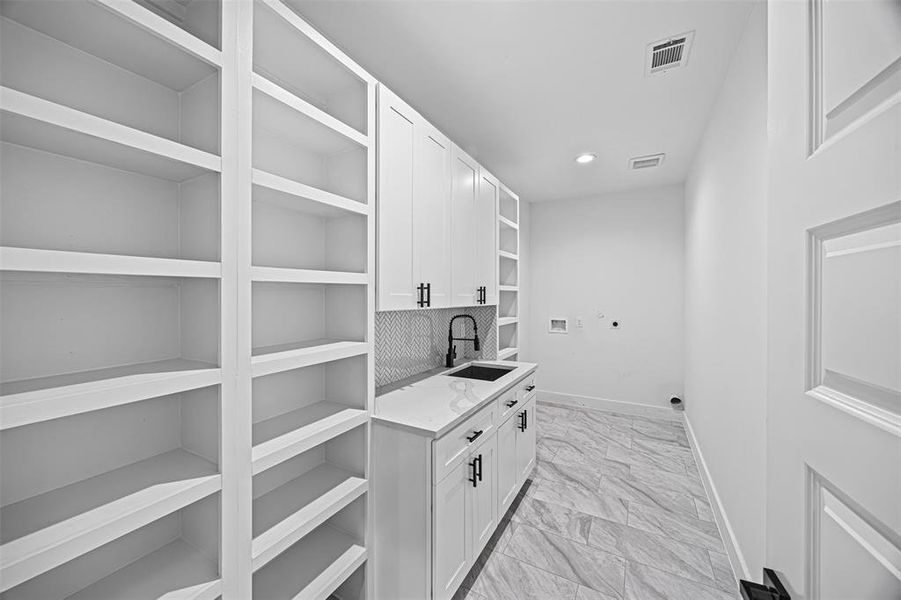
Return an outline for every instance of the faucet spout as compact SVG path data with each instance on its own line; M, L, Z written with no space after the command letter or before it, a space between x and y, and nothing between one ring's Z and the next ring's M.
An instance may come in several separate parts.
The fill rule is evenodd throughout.
M452 316L449 324L448 337L448 350L445 359L445 367L453 367L456 356L456 347L453 341L472 341L474 351L480 351L480 341L478 335L477 323L473 315L463 314ZM453 334L453 325L455 320L460 318L467 318L471 320L473 327L473 338L456 338Z

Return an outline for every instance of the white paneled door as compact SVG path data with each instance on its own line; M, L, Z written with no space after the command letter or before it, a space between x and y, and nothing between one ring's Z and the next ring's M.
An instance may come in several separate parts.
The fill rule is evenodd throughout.
M848 2L809 0L802 2L770 2L768 8L770 183L768 285L768 444L767 563L779 573L795 599L901 599L901 225L901 8L896 0Z

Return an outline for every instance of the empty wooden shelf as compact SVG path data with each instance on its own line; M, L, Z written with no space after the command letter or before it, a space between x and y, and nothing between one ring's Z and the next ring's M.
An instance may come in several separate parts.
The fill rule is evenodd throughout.
M366 559L366 549L352 537L327 525L322 525L254 575L254 600L281 600L288 598L295 600L324 600L340 586Z
M214 600L221 595L221 584L216 564L183 540L178 539L145 556L71 596L66 600L121 600L125 598L132 600Z
M168 277L221 278L221 264L213 262L101 254L97 253L73 252L6 247L0 247L0 270L49 273L68 273Z
M323 339L316 339L303 342L282 344L265 347L261 347L253 349L252 368L254 377L260 376L360 355L369 353L369 344L365 342L358 342Z
M14 90L3 86L0 90L0 122L2 126L2 141L121 169L145 174L175 181L183 181L221 168L220 157L204 151Z
M343 508L367 491L367 483L365 479L330 464L323 464L254 500L253 537L253 570L259 569Z
M10 382L0 384L0 427L6 429L139 401L214 385L221 382L221 370L212 364L182 359L167 360Z
M0 587L5 590L170 513L218 491L221 483L216 466L197 456L181 450L175 450L3 507L0 511L2 543L0 547Z
M253 428L253 472L258 473L343 433L368 421L368 411L351 408L345 405L324 401L256 423Z

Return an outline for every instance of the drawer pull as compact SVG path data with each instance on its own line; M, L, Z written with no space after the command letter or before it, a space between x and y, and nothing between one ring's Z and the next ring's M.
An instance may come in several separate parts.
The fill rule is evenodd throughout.
M526 392L530 392L534 390L535 389L535 385L534 384L532 385L526 386L525 389Z
M471 443L475 441L483 432L483 430L476 430L478 431L474 431L472 435L466 437L466 438L470 444Z
M518 402L519 401L514 399L507 402L505 404L508 408L511 407L515 406Z
M480 454L472 460L469 465L472 469L472 475L468 480L474 485L472 486L477 488L478 482L482 481L483 476L482 467L482 455Z
M521 432L525 431L527 427L527 411L525 410L519 413L520 421L519 428Z

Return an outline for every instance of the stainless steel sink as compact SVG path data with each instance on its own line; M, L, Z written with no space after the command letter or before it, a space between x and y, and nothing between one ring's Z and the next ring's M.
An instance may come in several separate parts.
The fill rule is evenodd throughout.
M447 373L448 376L488 381L494 381L498 379L516 368L514 367L505 367L482 365L471 365L454 372Z

